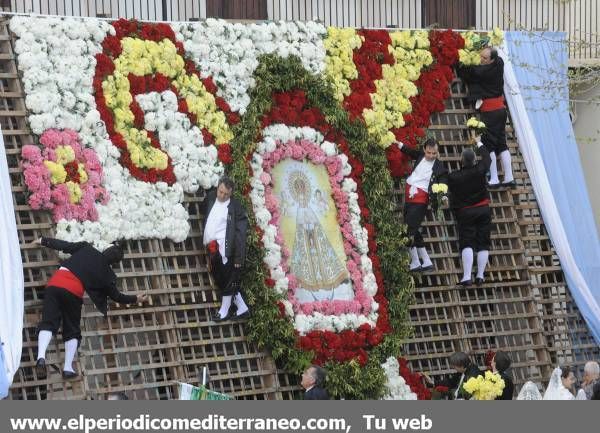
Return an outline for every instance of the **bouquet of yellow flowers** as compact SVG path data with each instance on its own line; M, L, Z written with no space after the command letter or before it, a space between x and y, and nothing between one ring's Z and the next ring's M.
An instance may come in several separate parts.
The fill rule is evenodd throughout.
M501 396L505 385L505 383L498 373L493 373L489 370L485 372L485 376L480 375L476 377L471 378L463 384L463 388L467 393L471 394L474 400L493 400L497 397Z
M432 209L437 220L441 220L442 215L443 211L442 212L441 204L443 197L445 197L448 191L448 186L444 183L433 183L432 186L432 192L434 195L432 202Z
M479 120L475 117L472 117L467 120L466 125L469 130L469 131L473 131L476 135L480 135L484 133L486 129L486 127L485 123Z

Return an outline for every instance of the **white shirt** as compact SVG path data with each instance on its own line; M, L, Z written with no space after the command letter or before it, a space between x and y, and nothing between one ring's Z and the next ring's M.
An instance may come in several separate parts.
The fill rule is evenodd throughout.
M217 241L219 247L219 251L222 257L223 264L227 264L227 259L225 255L225 242L227 222L228 212L228 206L230 202L230 198L226 202L221 202L217 199L209 213L204 230L203 241L205 246L213 240Z
M428 193L429 185L431 179L434 161L436 160L430 161L427 160L423 157L419 163L415 168L411 174L407 179L407 182L410 186L409 193L409 197L414 197L417 193L417 189L420 189Z

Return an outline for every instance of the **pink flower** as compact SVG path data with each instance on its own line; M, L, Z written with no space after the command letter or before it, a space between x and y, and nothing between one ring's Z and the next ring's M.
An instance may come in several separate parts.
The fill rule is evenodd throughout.
M266 187L266 185L270 185L272 180L271 181L271 176L265 170L260 176L260 180Z
M295 144L291 146L292 158L297 159L295 160L300 160L304 159L305 153L304 148L299 145Z
M33 164L39 164L42 162L42 158L40 149L36 146L32 145L24 145L22 151L22 158Z
M107 191L101 186L102 176L102 168L93 149L83 148L79 141L78 132L71 130L48 129L40 136L40 142L43 146L41 149L33 145L24 146L22 153L25 182L26 186L32 193L29 198L30 205L35 209L47 209L53 212L53 220L57 222L62 219L75 219L79 221L89 220L94 221L98 219L98 214L96 208L96 202L106 204L109 199ZM55 149L59 146L71 147L77 163L82 164L87 175L87 182L81 182L76 178L67 180L79 182L82 195L78 203L71 203L68 189L65 183L53 185L50 180L50 174L43 161L57 162Z

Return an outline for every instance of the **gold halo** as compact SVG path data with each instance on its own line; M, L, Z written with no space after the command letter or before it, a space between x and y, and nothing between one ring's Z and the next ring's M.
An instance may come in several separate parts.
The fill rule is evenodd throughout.
M289 174L288 179L288 188L293 199L297 202L304 206L306 206L311 196L311 182L306 174L299 170L294 170Z

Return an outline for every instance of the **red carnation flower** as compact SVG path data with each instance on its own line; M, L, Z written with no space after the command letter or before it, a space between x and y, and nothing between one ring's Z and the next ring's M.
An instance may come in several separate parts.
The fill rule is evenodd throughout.
M203 136L203 140L205 145L212 144L216 143L215 142L214 136L205 128L204 127L201 131Z
M156 30L160 35L161 39L165 38L170 40L174 42L176 46L177 44L182 42L176 42L176 38L171 26L165 23L156 23L158 24L154 24L154 26Z
M216 254L219 250L219 246L217 241L215 240L211 240L207 245L207 250L208 250L210 254Z
M135 20L129 20L121 18L112 24L115 29L116 37L121 38L132 35L136 35L138 27L138 22Z
M187 103L185 99L179 99L178 102L178 111L182 113L187 114L189 111Z
M216 97L215 100L217 107L222 111L226 112L230 111L230 108L228 104L224 99L220 97Z
M157 25L153 24L143 24L141 28L140 34L142 39L158 42L163 38L160 31L158 30Z
M225 143L218 146L218 156L219 160L223 162L225 164L230 164L234 161L233 160L231 153L231 147L229 144Z
M116 36L111 35L107 35L103 41L102 44L103 51L114 58L118 57L122 51L122 47L120 39Z
M102 53L98 53L95 57L96 61L96 75L99 79L103 79L107 76L113 74L115 67L113 61L106 55Z
M80 177L78 169L78 164L76 161L72 161L64 165L65 170L67 174L67 180L74 181L72 182L79 183L80 181Z
M143 76L137 76L131 73L128 74L128 79L130 86L130 91L133 96L146 93L146 78Z
M161 92L165 91L169 88L171 84L169 78L159 73L155 73L153 78L148 77L151 81L148 83L150 91Z
M143 111L135 99L130 103L129 107L132 112L134 116L134 126L138 129L143 129L145 125L144 113Z
M218 89L211 77L206 77L208 78L201 78L201 80L203 84L207 91L213 94L215 94L216 93ZM192 62L192 65L195 70L195 66Z

